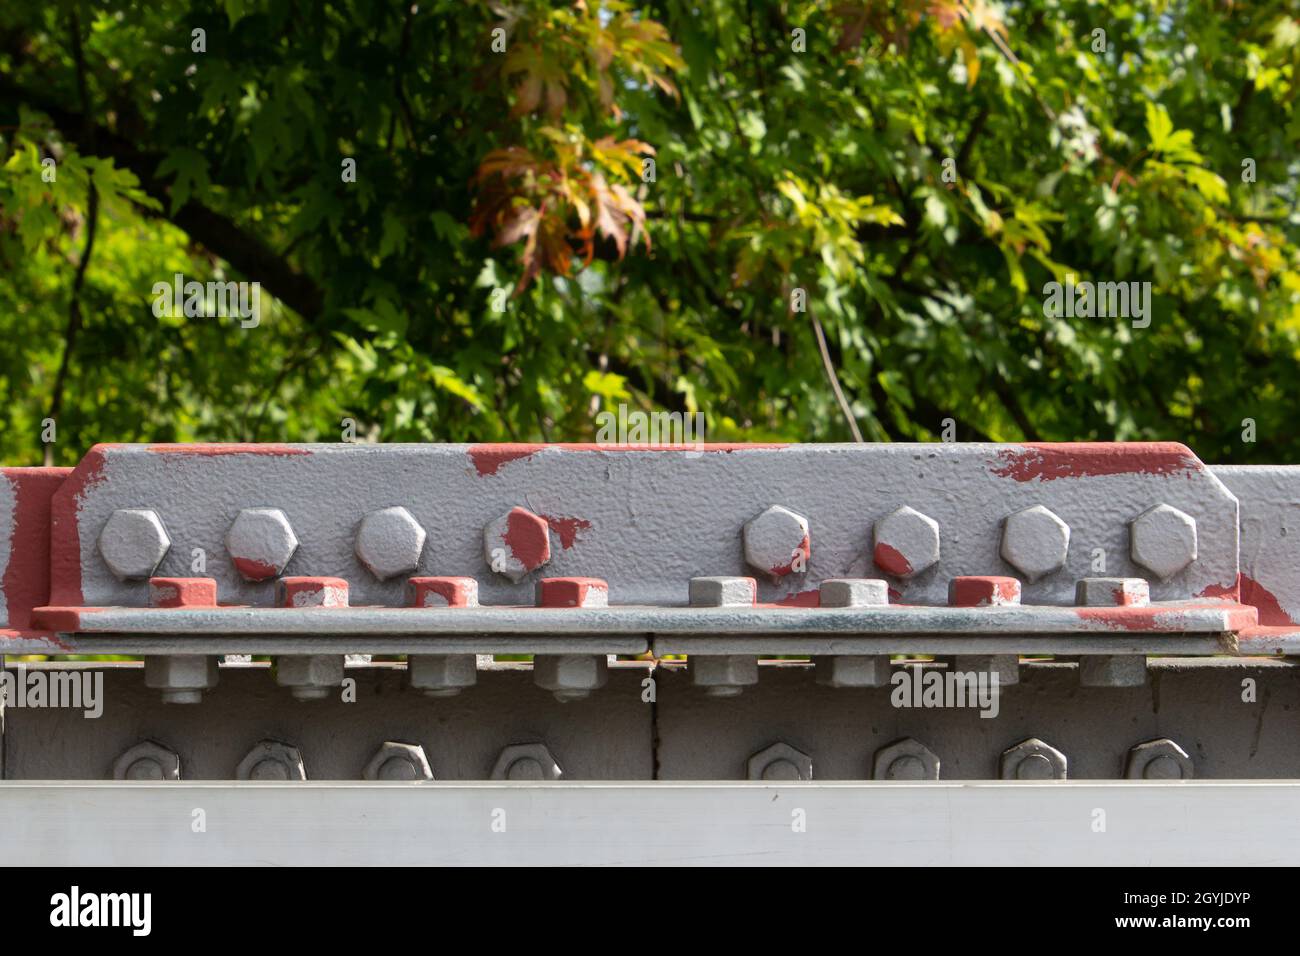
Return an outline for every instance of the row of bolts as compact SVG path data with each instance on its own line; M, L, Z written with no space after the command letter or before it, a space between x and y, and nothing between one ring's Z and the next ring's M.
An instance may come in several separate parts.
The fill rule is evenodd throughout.
M216 658L195 655L160 655L145 658L146 685L161 690L166 702L195 704L218 681ZM583 698L606 684L608 658L602 654L538 655L533 662L534 682L563 702ZM295 655L278 657L275 679L299 700L322 699L343 682L345 658L341 655ZM477 662L475 654L417 654L407 656L410 684L431 697L453 696L476 682ZM733 696L758 681L758 659L752 655L704 655L691 657L692 680L712 696ZM817 682L834 687L887 687L892 672L889 655L838 655L815 658ZM286 608L348 608L348 581L330 577L283 577L276 581L277 605ZM416 608L465 608L478 606L478 581L469 577L411 577L407 583L407 605ZM608 606L608 583L592 577L545 578L537 583L537 605L543 608L596 608ZM1019 605L1021 584L1017 578L992 576L954 577L949 588L950 606L971 607ZM216 608L218 587L212 578L151 578L149 584L150 606L157 608ZM748 577L697 577L690 580L689 595L691 607L736 608L756 606L756 580ZM1141 578L1086 578L1077 582L1076 603L1082 606L1142 606L1149 603L1149 585ZM888 583L879 579L834 579L821 582L818 604L825 609L882 606L889 604ZM1087 656L1081 665L1080 680L1084 686L1141 686L1146 680L1145 656ZM1018 682L1018 658L1014 655L958 655L954 663L960 670L997 671L1002 686Z

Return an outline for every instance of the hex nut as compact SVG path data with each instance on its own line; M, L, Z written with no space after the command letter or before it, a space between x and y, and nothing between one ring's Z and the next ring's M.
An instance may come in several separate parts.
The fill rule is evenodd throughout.
M459 654L455 655L409 655L407 659L408 677L412 687L422 691L425 696L438 698L456 696L462 689L475 685L477 678L477 663L475 654Z
M151 577L149 581L149 606L155 608L208 607L216 607L218 590L215 579L198 577L189 578Z
M153 741L144 741L129 748L116 759L113 766L113 778L117 780L180 780L180 756L173 751Z
M1171 577L1196 560L1198 548L1196 523L1194 518L1177 508L1161 503L1149 509L1132 521L1130 528L1130 552L1133 561L1149 570L1162 580Z
M1079 668L1079 686L1090 687L1141 687L1146 685L1148 676L1146 655L1091 655L1080 658Z
M281 575L299 546L299 542L283 511L275 508L247 508L240 511L226 534L226 546L236 570L247 581L256 583L273 579Z
M291 576L278 578L275 583L276 603L281 608L337 608L349 606L349 583L341 578L325 577Z
M1194 767L1191 759L1185 750L1168 738L1161 738L1135 745L1129 752L1125 774L1127 779L1191 779L1194 775Z
M201 655L150 655L145 658L144 677L146 687L162 691L162 698L165 703L195 704L201 702L202 692L216 686L220 677L216 657Z
M1000 552L1003 559L1019 571L1028 581L1033 582L1064 567L1067 557L1070 538L1070 528L1058 515L1042 505L1037 505L1008 516L1004 521Z
M758 684L758 662L755 656L735 655L720 656L710 655L706 656L689 656L688 663L694 685L705 688L706 695L717 697L728 697L740 694L743 687Z
M608 583L601 579L581 577L544 578L537 583L535 594L537 606L545 608L582 608L607 607L609 590Z
M411 781L416 780L432 780L434 777L422 745L385 741L368 763L363 772L363 778L370 781L383 780Z
M873 763L873 779L882 780L939 780L940 760L933 752L917 741L911 738L905 738L881 748L875 755Z
M484 558L491 569L517 583L528 574L549 563L551 555L548 523L541 517L522 507L516 507L489 524L484 530Z
M742 533L744 555L748 564L774 579L779 579L793 573L805 573L810 556L810 532L807 518L782 506L773 505L744 525Z
M1142 578L1098 577L1080 579L1076 584L1076 605L1093 607L1146 606L1150 603L1150 591L1148 582Z
M1002 576L958 576L949 581L949 605L955 607L979 607L1020 605L1021 596L1021 582L1017 578Z
M377 579L384 580L416 570L425 544L426 532L405 507L396 506L370 512L360 521L355 542L355 552L358 558Z
M889 575L908 580L937 564L940 558L940 539L938 522L928 516L908 506L903 506L874 523L874 563Z
M747 762L747 779L752 780L780 781L813 780L812 760L810 756L783 742L778 742L754 754Z
M540 743L510 745L502 749L491 772L491 779L498 780L535 781L542 780L550 781L562 779L563 775L561 767L545 745Z
M996 675L998 680L997 688L1015 685L1019 683L1020 660L1018 655L1009 655L956 655L953 659L953 669L962 672L972 672L978 675L982 673L991 676Z
M889 583L882 579L869 579L865 578L847 579L829 579L822 582L819 588L819 606L823 608L843 608L877 606L884 606L889 604Z
M236 778L240 780L306 780L307 776L301 754L296 747L271 740L263 740L255 745L236 767Z
M834 655L814 658L815 679L818 684L835 688L869 687L874 688L887 686L892 678L892 662L888 655L859 656L853 655Z
M1000 762L1000 774L1002 779L1028 780L1067 779L1067 759L1064 754L1037 738L1030 738L1003 751Z
M277 657L275 663L276 681L279 686L290 688L292 695L299 700L315 700L327 698L332 688L340 686L343 682L345 659L343 655L295 655Z
M756 603L757 583L753 577L727 577L693 577L689 583L689 604L693 607L731 607L752 606Z
M568 655L536 655L533 662L534 684L552 692L558 701L563 702L585 698L593 691L605 685L608 675L607 656L603 654L572 654Z
M101 556L112 573L121 581L140 581L149 579L170 549L171 541L157 513L147 509L118 509L111 514L98 537L98 546Z
M409 577L406 586L406 602L408 606L425 608L434 607L478 607L478 581L471 577Z

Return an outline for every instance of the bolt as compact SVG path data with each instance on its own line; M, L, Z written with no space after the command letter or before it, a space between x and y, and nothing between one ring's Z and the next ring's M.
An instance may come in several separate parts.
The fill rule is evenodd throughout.
M853 687L881 687L887 684L891 676L891 663L888 655L861 656L839 655L814 658L816 679L819 684L836 688ZM819 591L819 603L821 608L842 608L884 606L888 604L888 583L880 579L830 579L822 582Z
M881 748L875 755L873 763L873 779L884 780L939 780L940 760L933 752L917 741L911 738L906 738Z
M782 742L778 742L754 754L747 762L747 779L754 780L784 781L803 780L811 780L813 776L812 760L810 756Z
M150 578L172 545L171 541L157 513L146 509L121 509L113 512L103 527L98 540L99 551L105 562L115 576L122 581L138 581Z
M939 526L935 520L909 506L903 506L876 522L874 528L874 563L893 577L907 579L921 573L936 564L940 557Z
M544 744L515 744L503 748L491 772L491 780L560 780L563 775L562 769Z
M146 687L162 690L162 700L166 703L198 704L201 700L203 691L215 687L219 677L216 657L197 655L162 655L145 657L144 674Z
M1197 559L1197 530L1195 520L1183 511L1163 503L1151 508L1132 521L1130 528L1130 553L1134 562L1148 569L1161 579L1167 579Z
M1021 595L1021 582L1016 578L997 576L961 576L952 578L949 585L949 605L956 607L974 607L1019 605Z
M470 577L413 577L408 579L406 587L406 599L408 606L424 608L439 607L478 607L478 581Z
M149 579L149 605L154 608L215 607L217 603L217 585L213 578L173 578L155 577Z
M822 582L819 589L819 605L823 608L841 608L879 606L889 605L888 583L881 579L829 579Z
M689 602L692 607L739 607L755 605L757 588L755 579L748 577L695 577L689 581Z
M299 542L284 513L276 508L248 508L240 511L226 535L226 546L236 569L244 579L250 582L263 582L281 575L297 549Z
M290 688L292 696L300 701L325 699L332 688L342 685L344 673L344 655L295 655L276 658L276 681L279 686Z
M263 740L255 745L236 767L236 778L240 780L307 780L302 755L296 747L270 740Z
M355 552L359 560L380 580L385 580L417 569L427 534L406 508L398 506L373 511L365 515L359 526L355 543Z
M547 578L537 582L536 593L536 602L539 607L550 608L579 608L606 607L608 603L608 584L601 579L580 577Z
M383 743L364 769L363 778L367 780L432 780L434 777L422 745L388 741Z
M113 778L117 780L180 780L180 759L177 753L153 741L144 741L129 748L116 759L113 766Z
M1000 764L1001 779L1035 780L1058 779L1062 780L1067 778L1067 760L1064 754L1037 738L1030 738L1009 748L1002 754Z
M485 559L491 569L517 583L529 573L547 564L550 559L549 527L544 519L523 507L516 507L488 525L484 532L484 547Z
M557 700L564 702L586 698L591 692L605 685L607 678L607 655L572 654L568 655L538 655L533 658L534 684L552 692Z
M710 696L727 697L739 695L744 687L758 682L757 662L756 658L741 656L705 656L690 658L690 668L694 685L706 688L705 693ZM694 607L749 607L754 605L756 598L756 581L751 577L697 577L690 580L689 589L690 604Z
M998 688L1018 684L1019 670L1019 655L954 655L952 670L969 673L996 675Z
M1145 606L1149 604L1149 584L1144 578L1081 578L1076 584L1076 606Z
M1178 744L1167 738L1160 738L1137 745L1130 749L1126 767L1126 778L1131 779L1191 779L1194 775L1193 763L1187 753Z
M1099 655L1081 657L1079 667L1079 682L1082 687L1143 687L1147 681L1147 660L1145 655Z
M1008 516L1004 521L1000 553L1003 559L1014 567L1031 582L1059 570L1065 565L1070 538L1070 528L1060 517L1042 505L1037 505Z
M805 573L810 555L810 535L808 519L786 508L774 505L744 525L742 534L745 559L750 565L777 580L792 573Z
M422 691L425 696L439 698L455 696L463 689L477 683L476 655L472 654L454 655L412 655L408 657L408 675L411 686Z
M349 586L347 580L331 577L316 577L295 576L281 578L276 581L276 603L283 608L337 608L349 606Z

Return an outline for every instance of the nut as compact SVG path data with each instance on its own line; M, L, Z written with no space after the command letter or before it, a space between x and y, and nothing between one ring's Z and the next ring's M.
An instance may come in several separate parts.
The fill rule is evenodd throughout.
M281 575L297 549L299 542L284 513L276 508L250 508L241 510L226 535L226 546L236 569L244 579L250 582L266 581Z
M219 674L216 658L202 655L157 655L146 657L144 670L145 686L161 690L163 702L193 704L201 702L202 691L215 687L218 682Z
M1076 606L1145 606L1150 603L1149 583L1143 578L1099 578L1081 578L1076 584Z
M305 768L301 754L296 747L270 740L265 740L256 744L236 767L236 778L240 780L307 780Z
M476 656L472 654L453 655L410 655L407 660L408 674L411 686L422 691L428 697L450 697L459 694L461 690L476 683L477 673Z
M745 559L750 565L776 580L793 573L805 573L810 555L810 536L808 519L782 506L773 505L761 514L745 524L742 533Z
M1126 769L1126 778L1131 779L1191 779L1194 775L1193 763L1187 753L1179 745L1167 738L1153 740L1134 746L1129 753Z
M867 579L829 579L822 582L819 589L819 606L823 608L840 608L882 606L889 604L888 583L882 579Z
M874 528L874 562L886 573L899 578L908 579L934 566L940 559L939 526L935 520L907 506L903 506L876 522Z
M1196 522L1191 516L1176 508L1162 503L1151 508L1132 521L1130 528L1130 552L1134 562L1148 569L1161 579L1166 579L1180 571L1197 558L1197 533Z
M396 506L367 513L360 523L355 542L355 552L359 560L381 581L414 571L418 566L427 533L405 507Z
M778 742L751 756L747 763L747 777L751 780L784 781L809 780L813 778L812 760L810 756L782 742Z
M1079 666L1079 682L1082 687L1138 687L1145 686L1147 679L1147 660L1145 655L1122 655L1116 656L1082 656Z
M513 744L502 749L491 773L491 779L498 780L532 781L561 779L563 775L562 769L544 744Z
M349 586L347 581L339 578L292 576L280 578L276 582L276 603L282 608L328 608L349 607Z
M551 555L548 524L543 518L522 507L516 507L488 525L484 532L484 547L485 559L491 569L517 583L528 574L548 563Z
M217 603L217 585L213 578L174 578L154 577L149 579L149 606L155 608L215 607Z
M435 779L422 746L389 741L383 743L364 769L363 778L367 780L391 780L406 781Z
M552 608L577 608L606 607L608 603L608 584L602 579L579 577L547 578L538 582L536 590L536 602L539 607Z
M122 581L138 581L150 578L170 548L171 541L157 513L146 509L121 509L113 512L103 527L98 540L100 554L114 575Z
M888 685L892 676L891 658L887 655L863 656L839 655L815 658L815 681L822 685L837 688L860 687L882 687Z
M131 747L118 757L113 766L113 777L117 780L180 780L180 759L178 754L163 746L152 741L145 741Z
M299 700L314 700L327 698L331 689L342 684L344 675L344 655L296 655L277 657L275 665L277 685L291 688L292 695Z
M951 579L949 586L949 605L957 607L1007 606L1020 604L1021 592L1021 582L1015 578L999 576L962 576Z
M1032 780L1067 779L1067 759L1064 754L1037 738L1030 738L1004 751L1000 763L1001 779Z
M744 686L758 684L758 663L754 656L733 655L729 656L711 656L689 656L689 667L695 686L704 687L707 695L717 697L728 697L740 694Z
M1018 684L1019 674L1019 655L958 655L953 658L953 670L966 673L984 674L997 676L997 688ZM998 693L995 688L991 693ZM975 688L970 693L976 693Z
M729 607L752 606L756 603L757 586L755 579L748 577L694 577L689 582L689 602L692 607Z
M1015 568L1031 582L1059 570L1065 565L1070 538L1070 528L1060 517L1041 504L1009 515L1004 521L1000 553L1003 559Z
M534 681L537 686L552 691L557 700L564 702L585 698L594 690L604 686L608 676L606 655L572 654L568 655L538 655L533 658Z
M939 780L940 763L938 757L922 744L911 738L906 738L878 749L873 762L873 779L884 780Z
M470 577L413 577L408 579L406 587L406 598L408 606L425 608L432 607L478 607L478 581Z

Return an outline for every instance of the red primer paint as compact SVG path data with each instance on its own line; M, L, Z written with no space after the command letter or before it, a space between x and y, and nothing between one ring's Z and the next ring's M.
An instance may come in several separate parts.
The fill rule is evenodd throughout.
M734 451L783 449L791 446L783 443L718 443L693 445L609 444L585 443L562 443L540 444L512 443L486 443L470 446L468 453L478 475L482 477L496 474L501 467L513 461L526 459L545 449L558 449L569 452L593 452L706 453L729 453Z
M1173 632L1181 631L1178 612L1184 610L1215 609L1228 611L1227 627L1231 630L1241 631L1255 627L1259 618L1255 608L1237 604L1227 604L1211 601L1203 604L1187 602L1175 608L1157 606L1101 607L1074 608L1075 613L1082 619L1099 623L1106 629L1128 631Z
M1201 463L1185 445L1171 442L1143 443L1031 443L1000 450L995 461L989 462L992 474L1022 482L1127 474L1170 475L1203 470Z
M578 577L548 578L539 582L538 591L538 605L545 608L573 608L586 606L592 591L608 592L608 583L601 579Z
M79 510L89 491L106 477L104 473L108 451L123 446L112 444L99 444L92 447L67 477L51 499L50 601L52 605L78 606L84 603L81 570L81 543L79 521Z
M217 584L213 578L176 578L156 577L149 580L150 606L158 608L200 607L215 607L217 603Z
M533 570L548 561L550 557L550 548L547 522L523 508L515 507L508 515L506 532L502 539L515 558L528 570Z
M773 576L782 577L791 574L794 569L795 557L801 552L805 566L810 556L810 539L806 534L801 542L792 553L791 559L788 563L771 568L770 572Z
M154 453L183 456L213 457L231 455L257 455L278 457L311 455L313 451L309 449L280 444L242 443L169 443L146 445L147 451Z
M880 542L875 545L873 557L876 565L889 574L899 577L905 577L911 574L913 569L906 557L900 552L887 543Z
M349 584L343 578L331 577L291 576L279 579L277 583L277 595L280 606L286 608L299 607L295 599L301 595L308 595L319 598L319 602L304 606L319 607L347 607Z
M8 479L15 498L8 561L3 578L3 596L8 624L12 628L21 629L29 626L33 609L49 602L50 581L51 503L54 494L72 472L71 468L15 468L0 470L0 480Z
M775 606L787 607L820 608L820 589L814 588L787 595L775 602Z
M559 539L563 550L569 550L576 542L579 532L590 529L592 525L590 521L580 518L568 516L561 516L541 515L552 531L554 531Z
M3 646L5 642L12 642L38 640L43 641L50 645L49 650L56 652L71 652L71 645L60 639L55 632L44 630L30 630L0 629L0 652L3 652Z
M961 576L951 579L949 591L949 605L957 607L973 607L1014 604L1018 602L1021 591L1019 579L1000 576Z
M478 585L476 579L467 577L411 577L408 582L408 602L411 606L421 608L438 605L428 605L427 600L429 594L439 595L446 603L447 607L468 607L477 605Z
M82 611L100 610L96 608L64 607L52 606L34 609L32 616L33 625L41 629L66 633L75 633L82 629Z
M242 577L251 582L263 582L276 577L279 570L273 565L253 559L241 557L232 557L233 564Z
M1246 605L1254 606L1258 611L1260 626L1279 627L1293 626L1298 623L1282 607L1277 597L1261 584L1243 573L1239 573L1235 586L1211 585L1199 593L1197 597L1217 597L1228 598Z

